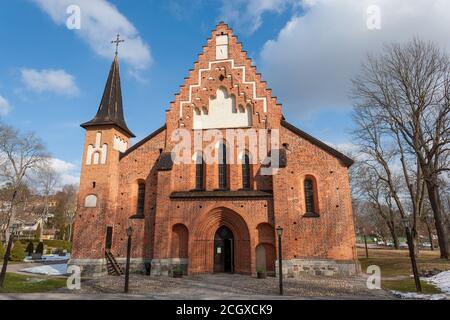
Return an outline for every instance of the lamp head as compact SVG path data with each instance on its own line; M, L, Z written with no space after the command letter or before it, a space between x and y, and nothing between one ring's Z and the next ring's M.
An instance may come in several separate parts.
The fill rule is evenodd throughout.
M130 236L132 235L133 230L131 226L127 228L127 235Z
M280 226L279 225L276 229L277 234L280 238L281 237L283 232L283 228Z

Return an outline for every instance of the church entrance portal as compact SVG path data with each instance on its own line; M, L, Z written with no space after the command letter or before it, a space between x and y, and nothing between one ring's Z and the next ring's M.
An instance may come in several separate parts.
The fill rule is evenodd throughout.
M234 237L232 232L228 227L222 226L216 231L214 239L214 272L223 272L230 273L234 272Z

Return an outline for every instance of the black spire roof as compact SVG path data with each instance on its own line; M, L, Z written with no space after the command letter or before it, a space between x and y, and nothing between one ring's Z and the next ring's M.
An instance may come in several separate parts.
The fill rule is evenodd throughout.
M119 65L118 57L116 55L112 64L102 98L97 114L91 121L81 124L81 127L86 128L91 126L106 125L115 125L132 137L136 137L128 128L125 121L123 113L122 95L121 88Z

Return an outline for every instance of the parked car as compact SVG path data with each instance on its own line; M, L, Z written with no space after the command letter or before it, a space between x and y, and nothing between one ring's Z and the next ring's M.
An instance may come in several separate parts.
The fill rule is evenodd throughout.
M399 243L399 248L408 248L408 244L404 242L400 242L402 243Z
M431 248L431 244L428 242L422 242L424 243L420 243L419 246L419 247L426 248Z

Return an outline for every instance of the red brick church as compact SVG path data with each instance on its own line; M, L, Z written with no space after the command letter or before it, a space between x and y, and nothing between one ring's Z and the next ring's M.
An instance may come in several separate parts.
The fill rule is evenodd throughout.
M275 274L278 245L276 227L282 227L283 274L294 278L301 272L330 275L337 274L354 274L358 270L348 171L354 161L287 122L282 113L282 108L227 25L221 22L213 32L166 113L166 123L142 140L131 145L132 131L128 128L124 118L118 57L113 61L98 112L92 120L81 125L86 131L71 264L80 266L85 274L98 275L116 271L126 262L127 228L132 227L132 244L131 265L134 270L144 271L150 268L152 275L169 275L174 268L181 268L188 274L230 272L254 275L258 269Z

